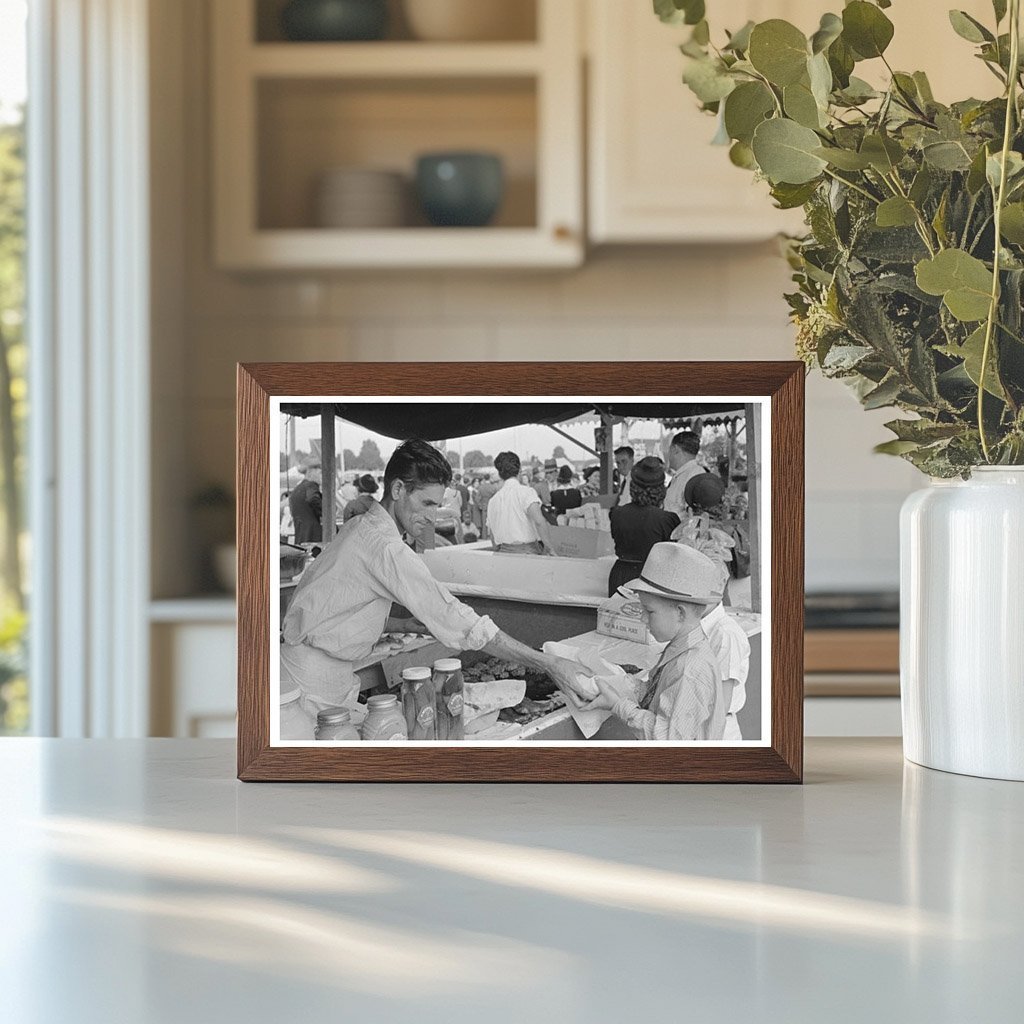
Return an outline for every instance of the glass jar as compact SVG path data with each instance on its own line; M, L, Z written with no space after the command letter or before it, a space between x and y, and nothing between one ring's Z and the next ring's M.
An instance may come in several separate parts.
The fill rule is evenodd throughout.
M351 715L349 709L342 707L330 707L320 710L317 716L316 737L317 741L358 741L361 737L351 722Z
M279 736L282 741L291 741L314 740L316 724L311 715L300 705L301 690L297 687L281 694L279 724Z
M462 740L464 736L463 710L464 706L464 687L461 662L453 657L434 661L432 679L436 697L436 735L438 740Z
M401 741L409 739L404 715L398 703L398 698L392 694L370 696L367 701L368 712L362 728L362 740L367 741Z
M402 697L405 720L410 740L432 740L436 739L435 716L435 691L430 667L409 667L402 671Z

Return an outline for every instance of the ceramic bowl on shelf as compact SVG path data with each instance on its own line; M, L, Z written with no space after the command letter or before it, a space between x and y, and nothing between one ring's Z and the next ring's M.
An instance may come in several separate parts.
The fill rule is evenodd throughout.
M410 28L415 37L423 41L454 42L513 40L534 38L535 0L404 0L404 11Z
M476 227L488 225L497 213L504 195L504 174L502 159L495 154L479 152L447 152L422 155L417 161L416 176L416 188L419 201L428 220L434 226L457 227Z
M387 28L388 18L387 0L289 0L281 13L281 23L285 37L292 41L366 41L382 39Z
M322 228L349 229L401 228L406 222L408 187L406 177L398 172L357 167L342 167L328 170L320 177L316 199L316 225Z

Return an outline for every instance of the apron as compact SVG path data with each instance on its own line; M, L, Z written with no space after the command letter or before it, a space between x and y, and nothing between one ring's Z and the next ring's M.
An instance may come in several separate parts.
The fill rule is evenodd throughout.
M292 645L281 643L281 660L280 687L281 693L298 687L302 695L299 699L300 706L315 719L318 711L327 707L353 707L357 704L359 692L359 682L354 672L352 663L334 658L322 651L307 644Z

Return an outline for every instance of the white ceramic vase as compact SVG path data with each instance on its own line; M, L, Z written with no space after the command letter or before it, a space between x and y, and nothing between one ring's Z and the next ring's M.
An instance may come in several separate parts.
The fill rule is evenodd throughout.
M1024 781L1024 467L983 467L974 470L971 480L938 480L907 498L901 513L901 605L900 650L904 753L908 759L923 766L963 774Z

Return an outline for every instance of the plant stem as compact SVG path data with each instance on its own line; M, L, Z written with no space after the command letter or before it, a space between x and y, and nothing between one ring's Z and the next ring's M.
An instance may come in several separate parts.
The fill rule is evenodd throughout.
M867 191L865 189L850 181L837 175L826 167L824 173L836 181L850 188L864 196L877 206L880 200Z
M1007 83L1006 110L998 191L995 197L994 222L994 244L993 271L989 311L986 323L978 387L978 425L983 454L987 462L991 463L992 459L984 421L984 401L986 374L991 351L992 339L998 312L999 284L1001 265L1001 222L1006 190L1007 166L1012 138L1012 128L1016 113L1016 91L1018 83L1019 59L1019 26L1020 0L1010 0L1010 13L1009 31L1011 48L1010 57L1010 72Z

